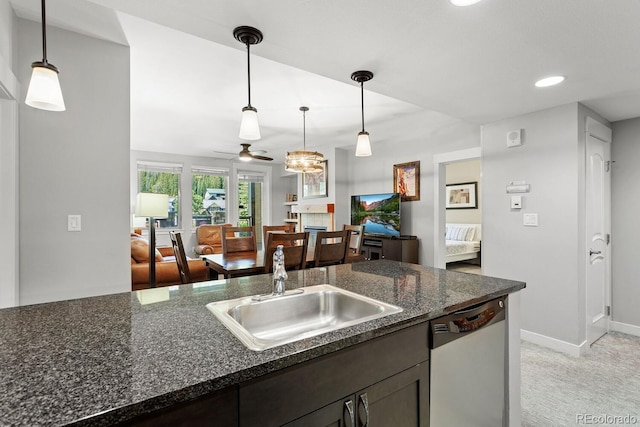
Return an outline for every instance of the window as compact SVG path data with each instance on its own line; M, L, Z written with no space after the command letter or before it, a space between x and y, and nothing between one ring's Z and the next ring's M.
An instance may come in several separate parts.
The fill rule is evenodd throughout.
M262 230L262 194L264 178L264 174L259 172L247 171L238 171L238 226L255 226L256 230ZM260 244L262 239L262 233L256 233L258 244Z
M138 162L137 166L138 172L138 192L166 194L169 196L168 214L168 218L157 220L157 227L162 228L180 228L180 177L182 170L182 166L178 164L150 162Z
M192 167L192 225L194 228L203 224L222 224L227 223L227 216L226 199L228 180L228 170L201 167Z

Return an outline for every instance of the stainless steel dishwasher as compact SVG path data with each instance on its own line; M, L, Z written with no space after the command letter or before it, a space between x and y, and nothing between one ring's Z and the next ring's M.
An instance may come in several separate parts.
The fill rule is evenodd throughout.
M454 426L477 427L495 427L506 426L507 420L506 414L507 402L505 366L505 307L506 297L501 297L430 321L432 336L430 362L430 427L450 427Z

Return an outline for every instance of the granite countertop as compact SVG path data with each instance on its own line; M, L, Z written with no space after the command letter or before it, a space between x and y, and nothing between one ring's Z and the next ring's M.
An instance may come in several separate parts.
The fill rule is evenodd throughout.
M260 352L250 351L219 322L205 306L209 302L271 292L271 279L266 275L207 282L13 308L0 310L0 426L27 425L108 425L245 381L442 315L463 307L522 289L526 285L521 282L429 268L393 261L379 260L288 273L287 289L326 283L402 307L404 312Z

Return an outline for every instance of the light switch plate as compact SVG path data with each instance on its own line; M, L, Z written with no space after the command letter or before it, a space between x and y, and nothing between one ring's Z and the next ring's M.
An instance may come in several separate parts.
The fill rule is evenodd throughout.
M81 215L68 215L68 231L71 232L77 231L81 231Z
M536 213L527 213L523 215L523 222L524 226L528 226L537 227L538 225L538 214Z

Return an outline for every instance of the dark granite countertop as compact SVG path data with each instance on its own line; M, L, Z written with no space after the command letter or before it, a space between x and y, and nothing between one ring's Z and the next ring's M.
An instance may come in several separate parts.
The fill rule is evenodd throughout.
M209 302L271 292L270 275L207 282L13 308L0 310L0 426L26 425L108 425L179 402L184 401L419 323L469 305L525 288L521 282L429 268L392 261L380 260L289 273L288 289L326 283L403 307L404 312L260 352L250 351L204 307Z

